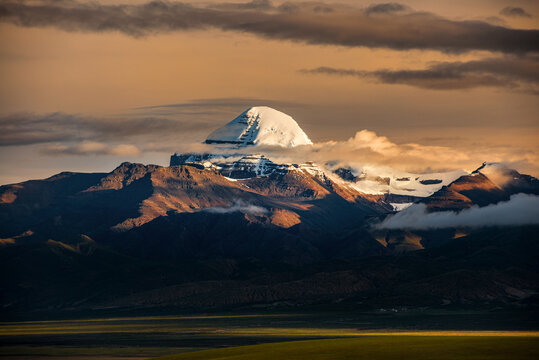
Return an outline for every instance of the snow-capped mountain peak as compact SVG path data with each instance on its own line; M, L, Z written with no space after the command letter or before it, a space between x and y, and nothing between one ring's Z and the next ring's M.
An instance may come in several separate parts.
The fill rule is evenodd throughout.
M293 118L288 115L267 106L256 106L248 109L233 120L222 127L212 132L208 137L205 142L211 144L233 144L242 146L251 145L265 145L287 147L293 147L301 145L312 145L311 141Z

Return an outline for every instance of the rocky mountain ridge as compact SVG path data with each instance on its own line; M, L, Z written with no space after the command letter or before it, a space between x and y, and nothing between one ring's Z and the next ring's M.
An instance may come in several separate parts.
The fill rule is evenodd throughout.
M170 167L124 163L109 173L83 173L63 172L46 179L0 186L0 262L2 268L0 312L11 313L33 310L116 308L175 307L179 309L224 309L255 306L313 306L345 303L351 306L410 306L481 305L526 306L534 303L539 292L537 252L537 226L508 226L501 228L446 228L435 230L386 230L375 227L388 217L414 203L424 203L430 212L453 211L496 204L518 193L539 194L538 179L489 162L470 173L460 171L422 175L403 173L379 174L309 162L279 163L260 151L266 144L262 133L273 136L281 131L259 113L248 120L249 134L232 142L215 144L214 152L198 154L173 154ZM272 130L267 133L254 131L261 124ZM289 142L275 146L297 146Z

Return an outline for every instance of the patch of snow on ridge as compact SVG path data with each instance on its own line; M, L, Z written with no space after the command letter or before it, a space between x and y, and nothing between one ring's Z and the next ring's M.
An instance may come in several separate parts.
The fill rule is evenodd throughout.
M412 195L422 197L428 197L443 187L448 185L464 175L468 175L469 173L463 170L457 170L448 172L424 174L420 175L408 174L409 181L399 181L395 178L390 180L389 192L393 194L402 195Z
M205 141L206 143L221 144L235 144L244 146L249 145L263 145L287 147L293 147L301 145L312 145L312 142L292 117L272 108L264 106L258 106L249 108L233 120L222 127L212 132Z
M413 202L409 202L407 203L390 203L390 204L393 208L394 211L401 211L409 207L414 204Z

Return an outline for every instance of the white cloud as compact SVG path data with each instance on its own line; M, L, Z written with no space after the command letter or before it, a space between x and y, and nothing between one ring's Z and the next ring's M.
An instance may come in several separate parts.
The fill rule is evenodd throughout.
M277 161L297 163L307 161L314 161L320 165L331 163L335 166L347 166L359 173L363 170L372 170L377 169L384 173L410 172L416 174L451 171L461 169L472 171L478 168L484 161L495 162L502 162L511 168L524 169L525 173L536 174L539 162L539 157L535 152L519 150L518 143L516 148L508 147L492 146L478 142L459 147L428 145L413 143L398 144L384 136L380 136L371 130L361 130L347 140L341 141L330 141L316 143L312 146L299 146L295 148L287 149L272 147L261 147L257 152L267 154L270 159Z
M398 170L418 173L453 170L465 167L470 167L466 170L475 170L484 160L480 158L472 162L467 152L441 146L430 146L411 143L405 144L396 144L384 136L379 136L374 132L367 130L360 130L352 137L344 141L329 141L315 144L311 146L299 146L294 148L260 147L257 152L267 154L272 161L300 163L307 161L313 161L321 165L329 163L339 166L350 166L358 172L366 168L393 168Z
M245 203L241 201L236 201L232 206L228 207L212 207L202 210L207 212L219 214L223 214L236 212L240 212L248 214L264 214L268 212L265 208Z
M428 213L425 204L415 204L408 208L394 215L388 217L381 223L375 226L380 229L436 229L458 227L512 226L531 225L539 224L539 196L524 194L518 194L511 196L509 201L501 202L483 207L474 206L459 212L450 211L436 212Z

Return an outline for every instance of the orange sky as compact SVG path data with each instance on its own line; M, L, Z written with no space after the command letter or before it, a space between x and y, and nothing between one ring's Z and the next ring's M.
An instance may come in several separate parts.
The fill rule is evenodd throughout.
M417 143L427 146L448 146L474 155L461 165L467 169L490 153L494 159L512 162L527 172L538 174L539 108L537 93L501 86L475 87L466 89L436 90L403 84L384 83L371 77L342 76L302 73L298 70L325 67L366 71L424 69L437 62L466 62L507 55L484 50L449 53L437 50L403 50L335 45L312 45L301 41L264 38L254 33L211 29L167 32L136 38L117 31L66 31L50 25L27 27L0 20L0 116L9 121L11 114L32 113L36 116L57 112L85 116L114 118L141 116L138 107L191 102L196 99L243 99L228 106L213 107L211 115L199 109L195 112L179 112L167 114L171 118L193 123L201 121L209 124L167 139L167 148L154 150L142 136L97 140L106 143L132 144L142 150L140 155L78 155L53 156L42 150L51 143L10 143L0 147L0 183L50 175L59 170L97 171L111 169L124 160L159 163L165 165L168 161L169 149L180 148L189 141L201 140L215 127L232 119L252 99L270 104L294 117L313 141L346 140L363 128L387 137L396 144ZM464 1L417 1L400 1L413 11L427 11L451 20L481 20L508 28L538 29L539 4L535 1L488 0ZM507 6L523 8L529 16L504 16L499 12ZM358 8L366 8L372 1L340 1ZM70 139L58 138L53 144L69 143ZM126 3L119 1L100 1L101 4ZM84 129L76 141L85 141ZM196 2L198 7L213 2ZM536 62L530 71L539 71ZM146 1L133 1L129 4L142 3Z

